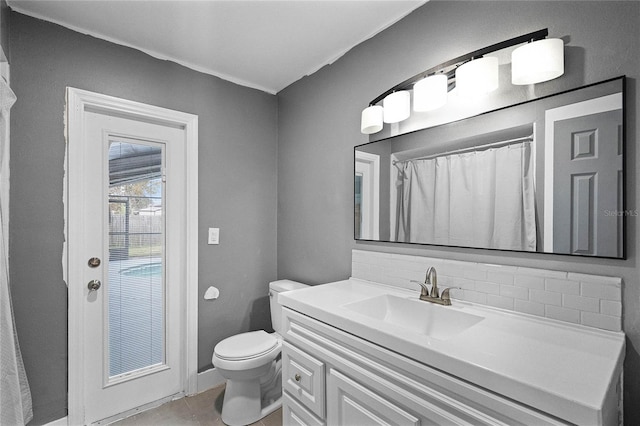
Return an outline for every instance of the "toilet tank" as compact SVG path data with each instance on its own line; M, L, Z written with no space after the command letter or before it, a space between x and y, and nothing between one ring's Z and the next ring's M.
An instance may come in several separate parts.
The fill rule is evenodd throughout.
M308 287L308 285L290 280L280 280L269 283L269 293L271 317L272 326L276 333L282 335L282 326L281 322L282 314L282 307L278 299L279 293Z

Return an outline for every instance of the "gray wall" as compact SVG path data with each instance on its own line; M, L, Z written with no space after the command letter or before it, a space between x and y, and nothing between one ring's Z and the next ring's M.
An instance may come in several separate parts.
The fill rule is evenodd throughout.
M354 242L352 235L353 146L367 142L368 137L359 133L360 113L370 100L399 82L439 63L496 42L546 27L553 37L562 37L569 43L565 76L535 87L542 92L557 92L625 74L629 77L627 90L627 208L635 211L640 190L636 168L640 155L636 145L639 137L637 80L640 73L638 53L640 46L640 2L446 2L432 1L378 35L351 50L339 60L316 73L293 84L279 93L278 214L278 276L314 283L343 279L350 274L350 252L353 248L514 265L618 276L624 278L623 303L624 329L628 336L625 364L625 424L640 424L640 330L639 247L638 218L629 216L627 231L627 260L585 259L563 256L415 246L398 244Z
M11 115L11 199L10 260L12 293L17 327L34 402L35 425L66 416L67 370L67 289L62 280L63 210L63 162L64 158L63 119L65 87L70 86L199 115L199 292L201 297L209 285L216 285L222 294L217 301L206 302L199 298L199 371L209 368L214 345L223 338L241 331L269 327L268 282L276 277L277 97L259 91L238 86L214 77L195 72L170 62L158 60L134 50L103 41L12 12L10 39L11 46L12 84L18 98ZM221 245L206 246L206 229L211 226L221 228Z

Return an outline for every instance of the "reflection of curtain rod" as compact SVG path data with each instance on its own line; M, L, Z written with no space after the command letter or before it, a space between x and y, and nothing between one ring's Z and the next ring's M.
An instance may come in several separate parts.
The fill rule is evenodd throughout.
M398 163L404 163L409 161L430 159L438 157L461 153L472 152L484 149L492 148L514 144L520 142L533 141L533 135L526 137L513 139L490 143L483 145L466 148L464 148L426 156L401 160L395 160L391 163L395 165Z

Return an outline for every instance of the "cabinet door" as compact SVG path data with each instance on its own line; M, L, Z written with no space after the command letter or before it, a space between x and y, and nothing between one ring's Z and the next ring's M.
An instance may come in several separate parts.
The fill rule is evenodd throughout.
M385 389L381 388L374 391L353 380L333 368L329 370L327 385L327 424L339 426L368 425L368 426L379 425L417 426L422 424L437 425L466 425L470 423L436 406L426 403L420 407L420 412L414 412L405 407L411 404L404 404L400 401L389 398Z
M328 402L327 423L336 426L342 425L346 426L355 425L411 425L416 426L420 424L420 419L387 399L354 381L334 369L329 369L327 395Z
M308 410L294 398L290 396L287 392L283 392L283 426L325 426L324 422L318 418Z

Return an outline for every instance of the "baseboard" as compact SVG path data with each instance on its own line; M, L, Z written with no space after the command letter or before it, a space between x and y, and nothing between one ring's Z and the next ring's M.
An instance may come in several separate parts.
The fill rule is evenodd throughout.
M43 426L67 426L68 424L68 417L65 417L58 419L48 423Z
M210 369L197 374L197 392L199 393L218 386L225 383L225 379L217 372L215 368Z
M215 368L210 369L197 374L197 393L203 392L212 388L216 387L225 383L225 379L217 372ZM68 417L64 417L48 423L43 426L68 426Z

